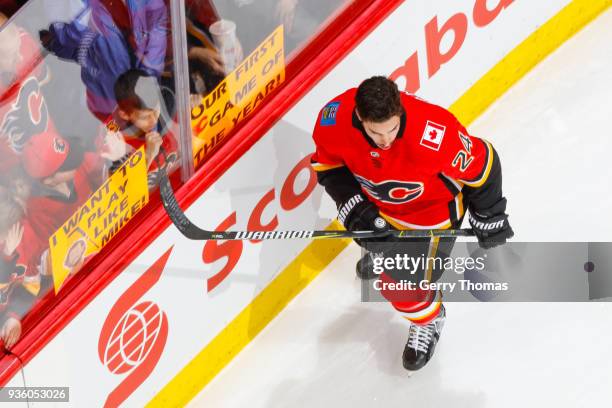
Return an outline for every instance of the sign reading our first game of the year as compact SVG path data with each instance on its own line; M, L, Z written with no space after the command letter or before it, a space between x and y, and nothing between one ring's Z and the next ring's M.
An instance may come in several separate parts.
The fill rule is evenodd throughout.
M281 25L273 32L220 83L214 90L204 97L199 105L192 109L191 116L191 124L193 132L193 141L194 163L196 167L212 152L237 124L241 122L260 106L265 98L283 83L285 78L285 69L283 35L283 26Z

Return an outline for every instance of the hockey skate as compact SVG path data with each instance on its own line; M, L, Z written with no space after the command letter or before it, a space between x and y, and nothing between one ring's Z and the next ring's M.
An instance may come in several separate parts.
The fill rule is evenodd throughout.
M424 367L433 356L436 345L440 338L441 331L445 321L446 315L444 306L441 305L440 313L432 322L423 326L412 323L409 332L409 337L402 356L403 364L404 368L409 371L416 371Z
M384 253L376 253L367 251L360 260L356 264L356 276L362 280L371 280L381 275L374 273L374 259L378 257L382 257Z

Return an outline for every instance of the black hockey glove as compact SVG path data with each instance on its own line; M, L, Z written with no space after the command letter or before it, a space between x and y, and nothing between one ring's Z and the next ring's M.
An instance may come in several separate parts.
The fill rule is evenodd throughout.
M487 209L481 210L470 209L469 222L478 239L480 247L486 249L495 247L504 243L514 235L513 231L508 221L508 216L505 212L506 204L506 199L503 198L495 204Z
M377 207L362 194L360 193L355 195L339 206L338 220L342 223L348 231L374 231L383 233L390 231L390 226L380 215ZM385 241L385 234L382 234L381 238L360 239L356 239L357 243L363 247L362 243L371 242Z

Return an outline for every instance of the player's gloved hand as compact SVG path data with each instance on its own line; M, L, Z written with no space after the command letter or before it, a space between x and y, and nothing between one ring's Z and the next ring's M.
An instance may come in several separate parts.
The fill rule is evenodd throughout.
M503 198L495 204L487 209L481 210L470 209L469 222L478 239L480 247L486 249L495 247L504 243L514 235L513 231L508 221L508 216L505 212L507 199Z
M355 195L339 206L338 220L342 223L348 231L372 231L381 232L381 238L361 239L357 241L361 246L361 242L376 241L384 240L384 236L388 235L383 233L390 231L390 226L380 215L377 207L362 194L360 193Z

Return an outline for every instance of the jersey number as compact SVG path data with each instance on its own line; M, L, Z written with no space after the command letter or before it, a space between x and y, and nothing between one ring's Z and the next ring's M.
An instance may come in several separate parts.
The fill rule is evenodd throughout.
M452 163L453 166L455 167L459 166L460 171L463 172L467 169L471 162L473 161L474 157L468 157L466 152L462 150L456 155Z
M459 137L465 149L458 152L454 159L453 158L452 166L455 167L459 166L460 171L463 172L467 169L473 160L475 158L471 156L472 143L470 139L465 135L459 132Z

